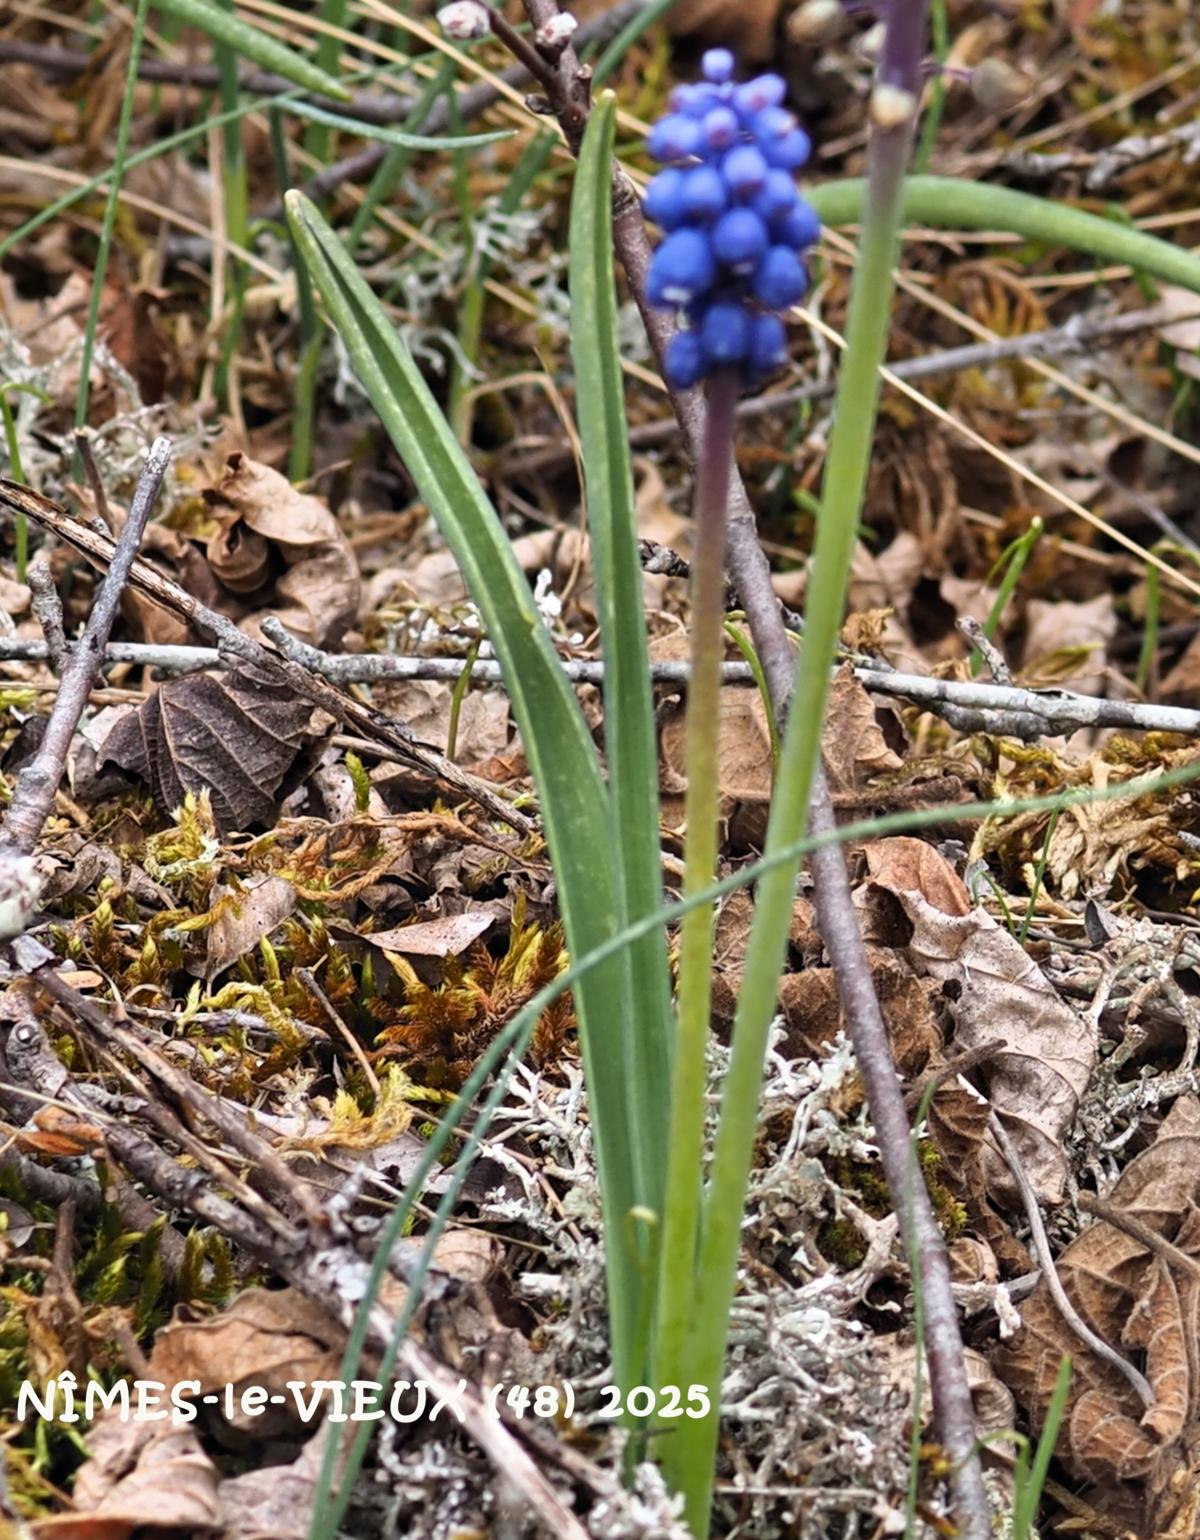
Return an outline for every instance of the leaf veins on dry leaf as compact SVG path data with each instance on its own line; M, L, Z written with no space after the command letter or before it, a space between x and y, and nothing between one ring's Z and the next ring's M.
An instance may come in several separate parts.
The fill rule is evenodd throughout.
M304 745L312 710L268 674L249 665L217 675L198 674L165 683L137 709L116 723L103 744L100 764L115 763L148 783L158 809L167 813L183 805L186 793L209 791L215 820L222 834L269 822L276 808L276 796Z

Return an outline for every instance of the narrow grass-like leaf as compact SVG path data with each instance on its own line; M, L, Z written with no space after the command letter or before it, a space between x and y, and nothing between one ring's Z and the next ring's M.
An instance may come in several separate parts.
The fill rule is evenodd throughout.
M139 0L134 19L123 97L117 131L112 178L103 218L81 351L79 383L76 402L75 425L79 428L86 423L89 398L91 369L113 231L115 226L121 183L125 173L139 63L144 37L149 0Z
M621 853L616 865L616 886L622 925L660 908L663 895L659 829L658 768L633 482L617 330L617 306L612 261L612 167L616 99L605 92L591 113L578 157L570 225L571 344L594 573L605 663L604 734L609 776L612 849ZM634 1014L622 1035L628 1070L627 1139L638 1176L639 1202L655 1214L662 1214L673 1024L665 938L653 934L630 948ZM655 1268L649 1256L641 1319L648 1328ZM610 1110L592 1106L594 1123Z
M608 796L588 729L501 523L423 379L380 304L315 206L294 190L286 198L289 222L312 278L342 338L356 372L425 502L450 545L498 655L531 772L538 789L571 954L582 955L620 931ZM627 957L616 955L575 999L605 1208L612 1344L616 1373L623 1378L632 1367L635 1321L628 1308L642 1284L638 1252L638 1186L622 1114L630 1069L622 1049L634 1013Z
M340 81L305 57L296 53L270 35L219 8L212 0L155 0L158 9L198 28L214 39L231 47L237 54L307 89L337 100L349 100L351 93Z
M1043 198L984 183L930 176L913 176L906 179L902 218L940 228L982 229L1004 231L1052 245L1074 248L1106 261L1126 264L1136 270L1200 293L1200 254L1110 220ZM865 179L851 179L811 185L804 193L826 225L852 224L862 219L866 187Z
M452 136L428 136L357 119L333 112L304 101L289 102L288 112L355 136L373 139L402 149L416 151L473 149L512 137L516 130L499 130Z

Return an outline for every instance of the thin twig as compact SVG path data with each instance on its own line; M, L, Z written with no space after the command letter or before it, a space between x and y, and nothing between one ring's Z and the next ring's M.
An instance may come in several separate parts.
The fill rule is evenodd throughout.
M1084 1322L1067 1294L1056 1270L1037 1199L1015 1147L994 1111L989 1117L989 1130L999 1146L1020 1193L1030 1227L1035 1254L1054 1302L1068 1327L1094 1353L1116 1370L1131 1386L1145 1407L1151 1407L1155 1401L1154 1392L1140 1371L1109 1346Z
M53 805L73 737L99 673L106 644L147 523L169 463L171 448L169 441L159 437L150 448L123 528L79 644L69 656L37 755L18 777L0 833L0 844L18 852L31 853Z
M43 652L54 674L61 677L68 661L68 653L64 629L62 605L44 548L38 552L27 568L26 578L31 594L31 608L41 627L45 639ZM104 661L107 661L107 646Z

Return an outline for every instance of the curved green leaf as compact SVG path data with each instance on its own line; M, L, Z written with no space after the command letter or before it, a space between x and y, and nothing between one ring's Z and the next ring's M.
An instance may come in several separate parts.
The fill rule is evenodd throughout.
M307 89L338 100L349 100L351 92L335 78L267 33L222 10L210 0L154 0L158 9L200 29L219 42L227 44L239 55Z
M1151 235L1055 201L980 182L928 176L914 176L906 179L902 218L940 228L996 229L1055 245L1071 247L1107 261L1121 263L1158 278L1200 292L1200 255ZM862 217L867 185L864 179L852 179L809 186L804 193L826 224L837 225L859 222Z
M591 113L578 158L570 221L571 344L598 609L605 661L604 724L614 851L620 852L615 875L622 926L660 908L663 896L658 795L658 767L633 484L617 330L617 309L612 257L612 165L616 99L606 92ZM620 1033L629 1068L626 1136L639 1178L639 1204L661 1214L666 1164L673 1022L665 937L654 933L631 946L634 1015ZM648 1307L653 1291L646 1289L643 1303Z
M452 550L497 653L538 794L559 890L558 896L571 955L580 957L619 933L621 908L615 885L610 802L589 731L501 523L421 375L374 294L317 208L295 189L285 199L289 223L312 278L347 349L351 362L418 490ZM632 1214L640 1197L635 1168L628 1151L625 1109L631 1068L622 1047L634 1015L628 956L616 954L575 997L605 1211L611 1332L616 1373L626 1375L632 1363L636 1319L630 1307L644 1286Z
M429 136L377 124L335 113L303 101L291 101L287 107L288 112L349 134L373 139L401 148L418 151L472 149L512 137L516 130L499 130L455 136Z

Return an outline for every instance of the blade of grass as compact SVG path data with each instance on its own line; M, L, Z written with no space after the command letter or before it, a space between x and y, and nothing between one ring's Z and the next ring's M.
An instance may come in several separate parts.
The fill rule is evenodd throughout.
M410 131L353 119L301 100L289 103L289 112L318 124L334 127L358 137L370 138L409 151L447 150L458 151L477 148L512 137L516 130L491 130L477 133L440 136L427 136Z
M665 16L679 0L649 0L642 10L625 25L600 56L596 64L593 77L594 84L597 88L621 63L632 48L650 27Z
M224 194L226 234L231 243L244 249L249 246L249 193L243 134L243 119L234 116L240 97L239 54L228 41L215 39L214 53L220 77L219 93L223 113L230 116L221 130L223 159L222 180ZM232 301L228 318L220 317L221 350L213 382L213 392L219 402L226 403L229 369L239 343L246 285L248 274L244 264L231 255L228 264ZM214 0L227 13L233 15L234 0Z
M605 663L604 732L611 804L609 838L621 855L614 865L621 926L661 908L663 895L659 829L658 766L634 493L617 332L617 304L612 260L612 166L616 98L604 92L591 113L579 152L570 222L571 345L599 618ZM669 1094L673 1025L665 939L653 933L630 948L634 1011L628 1036L628 1092L624 1132L638 1176L639 1203L661 1217L668 1148L665 1108ZM638 1345L648 1340L659 1232L650 1234L644 1283L638 1302ZM596 1107L594 1120L607 1110Z
M413 148L397 145L390 149L376 170L362 202L354 215L346 240L348 250L353 253L380 205L389 200L412 157ZM451 88L457 72L457 66L453 58L445 58L436 73L425 84L406 121L406 128L414 137L440 95Z
M995 599L983 624L983 631L988 640L994 640L1005 610L1016 588L1032 550L1044 531L1044 520L1035 514L1027 531L1010 545L994 565L986 580L990 582L998 570L1003 570L1003 577ZM981 652L976 647L970 654L970 671L973 679L982 671L984 659Z
M1072 1373L1071 1355L1063 1355L1032 1465L1026 1480L1018 1486L1014 1483L1014 1492L1011 1534L1013 1540L1028 1540L1033 1531L1037 1508L1056 1446L1059 1432L1066 1409Z
M351 93L338 79L264 32L221 8L219 0L156 0L157 8L204 32L216 42L227 45L234 53L306 89L336 100L348 100Z
M342 338L356 372L415 483L453 551L498 656L539 797L559 888L560 907L571 953L581 955L617 932L619 908L614 881L609 800L588 729L501 523L427 387L380 304L315 206L294 190L286 196L288 218L311 275ZM625 1384L634 1361L636 1320L630 1308L642 1285L637 1241L641 1204L637 1166L627 1146L624 1120L635 1013L627 957L617 955L576 1001L605 1211L612 1343L616 1376Z
M120 187L126 165L138 68L144 37L149 0L138 0L126 69L125 85L118 125L110 188L102 223L82 346L79 384L76 401L75 426L80 428L86 424L90 387L90 378L103 291L119 200Z
M457 337L461 357L474 366L478 361L487 283L493 265L487 252L481 249L475 252L473 267L463 293L459 314ZM544 168L557 143L557 136L542 129L531 140L524 150L498 201L497 213L501 218L510 217L516 213L536 178ZM459 440L464 446L470 442L473 420L473 398L468 394L468 374L455 355L449 398L449 418Z
M336 78L341 55L342 41L335 29L344 29L348 10L348 0L321 0L321 18L330 30L322 32L317 39L314 51L314 62L316 67L331 77ZM325 165L331 157L334 125L315 120L305 135L305 149L320 165Z
M1154 670L1159 640L1161 608L1159 571L1153 566L1147 563L1144 629L1135 679L1137 690L1144 696L1149 686Z
M0 385L0 414L2 418L12 478L19 482L25 482L18 432L17 420L8 398L10 394L22 393L35 397L45 404L49 404L52 398L48 393L32 384L9 380ZM24 513L17 513L14 520L16 580L21 583L25 581L28 559L28 519Z

